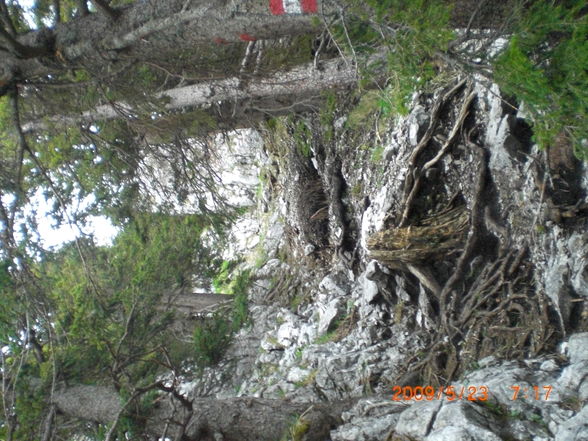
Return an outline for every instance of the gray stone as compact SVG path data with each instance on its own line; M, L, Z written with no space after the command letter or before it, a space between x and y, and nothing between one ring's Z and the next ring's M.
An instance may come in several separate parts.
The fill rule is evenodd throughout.
M349 293L348 281L347 276L341 273L335 273L333 274L329 274L323 278L319 284L319 289L326 293L329 297L338 296L345 296Z
M312 244L307 244L304 248L304 252L305 256L309 256L310 255L315 251L316 247Z
M302 369L297 367L293 367L288 371L287 376L287 381L293 383L301 382L307 378L311 372L307 369Z
M462 427L446 427L442 429L432 433L426 437L426 441L474 441L474 439L466 428Z
M438 431L448 428L454 428L461 427L466 430L475 441L502 441L501 438L494 433L489 428L493 427L499 430L500 424L494 419L481 407L473 404L469 401L460 401L445 402L436 415L432 427L431 435Z
M395 427L399 417L399 413L405 408L404 404L388 400L382 401L367 398L359 401L349 410L343 413L342 418L344 423L331 432L331 441L377 441L384 440Z
M318 334L320 335L324 334L329 331L335 322L344 314L345 310L344 306L345 306L340 298L333 299L319 312L320 316L318 327Z
M572 286L576 295L584 298L588 301L588 233L584 233L582 234L572 234L568 241L567 245L571 258L570 268L572 276L571 281Z
M429 429L434 421L443 404L443 401L422 401L420 402L416 402L401 413L395 429L395 432L400 435L404 435L421 439L429 434Z
M584 361L588 361L588 332L583 332L585 333L580 333L570 336L567 346L567 352L570 359L570 363L573 364L578 363Z
M363 294L361 298L362 306L364 306L372 302L378 294L379 290L377 284L373 281L368 279L366 275L361 275L360 278L361 287L361 291Z
M563 369L559 378L558 379L558 384L562 387L568 389L568 391L574 394L578 393L579 390L582 383L588 374L588 360L583 360L571 364Z
M402 186L408 170L407 160L425 125L430 102L418 96L419 102L408 118L399 118L379 134L385 151L385 162L359 169L343 160L342 173L349 187L361 182L364 199L360 204L348 197L350 225L357 226L359 246L354 255L365 270L357 275L342 267L310 268L296 288L312 301L293 312L273 305L256 306L254 301L264 299L276 275L294 273L296 269L274 258L253 273L255 282L250 295L253 326L241 332L236 341L242 348L231 348L219 366L186 383L184 390L192 390L194 395L285 397L296 402L312 402L370 395L343 413L343 424L331 432L332 441L378 441L386 439L392 430L416 441L496 441L500 439L516 439L522 441L566 441L586 439L584 423L588 418L585 408L579 413L579 407L588 397L588 333L573 335L565 345L570 364L563 368L559 357L543 357L513 362L489 356L477 362L480 369L467 373L455 387L488 386L492 403L485 405L463 401L432 401L392 403L390 387L407 360L424 349L427 331L438 324L438 313L430 295L399 271L393 271L367 258L366 240L374 232L393 224L402 203ZM519 142L514 137L515 117L505 114L498 86L475 83L478 98L471 112L481 118L482 136L479 140L489 152L490 178L496 188L495 212L512 243L500 242L511 249L524 244L529 247L528 261L535 279L529 285L549 295L563 320L570 313L570 298L587 298L588 233L570 233L561 225L554 225L529 241L529 227L537 219L541 222L541 196L531 178L532 160L519 153ZM266 241L254 238L243 248L250 251L256 239L272 258L284 241L284 223L290 227L291 201L288 196L271 199L269 193L265 205L268 211L255 233ZM440 174L458 169L458 178L469 183L468 169L475 169L474 154L456 144L437 168ZM353 311L353 326L345 337L336 342L317 343L317 337L334 328L337 321ZM532 392L534 386L553 385L551 399L513 398L515 384ZM293 234L287 240L294 243L289 257L293 263L315 250L304 249L302 239ZM465 185L461 189L468 205L472 202L471 189ZM395 314L394 302L402 301L402 314ZM317 171L322 166L320 158L314 158ZM289 174L288 179L304 179L301 175ZM532 146L529 157L540 153ZM480 268L479 264L470 266L470 273ZM502 241L501 232L490 231ZM583 178L588 191L588 176ZM227 378L234 372L237 379Z
M416 146L419 140L427 126L430 118L428 113L422 105L418 105L414 106L407 120L408 130L408 140L412 146Z
M588 406L584 406L578 414L562 424L557 428L557 432L555 434L555 441L588 441Z

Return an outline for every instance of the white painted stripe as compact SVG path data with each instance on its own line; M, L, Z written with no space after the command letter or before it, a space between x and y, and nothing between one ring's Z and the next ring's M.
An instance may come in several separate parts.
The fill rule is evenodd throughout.
M302 12L301 6L300 4L300 0L283 0L283 2L285 13L290 14L301 14Z

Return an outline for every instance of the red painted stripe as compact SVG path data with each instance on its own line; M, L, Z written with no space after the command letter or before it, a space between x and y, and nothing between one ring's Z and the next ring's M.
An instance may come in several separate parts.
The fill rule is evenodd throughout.
M243 33L244 34L240 34L239 37L242 41L256 41L257 39L249 34Z
M301 0L301 6L303 13L317 13L318 11L317 0Z
M273 15L281 15L285 13L283 2L283 0L270 0L269 2L270 10Z

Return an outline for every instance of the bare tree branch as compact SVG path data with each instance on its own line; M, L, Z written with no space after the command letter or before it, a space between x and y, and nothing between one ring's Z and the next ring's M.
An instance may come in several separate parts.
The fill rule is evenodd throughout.
M9 13L8 9L6 5L5 0L0 0L0 19L2 23L8 32L12 35L16 35L17 33Z
M56 24L61 23L62 20L61 15L61 5L60 0L53 0L53 4L55 15L55 22Z
M56 406L52 404L48 413L43 423L42 434L41 441L49 441L52 439L56 409Z

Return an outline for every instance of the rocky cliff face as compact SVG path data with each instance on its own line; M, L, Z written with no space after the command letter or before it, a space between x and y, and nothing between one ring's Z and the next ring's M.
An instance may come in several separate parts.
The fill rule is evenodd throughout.
M497 87L480 78L473 80L452 80L432 93L415 95L409 116L389 120L374 114L358 116L358 104L347 102L331 114L304 120L304 129L281 124L261 136L264 144L252 143L249 154L261 171L263 185L258 188L255 214L248 216L246 233L237 223L242 245L230 251L248 257L255 276L250 294L252 325L239 333L223 361L183 387L187 395L198 396L252 396L312 403L361 396L360 400L343 415L344 423L330 433L332 441L405 440L588 440L588 291L588 169L572 157L564 135L549 151L538 151L531 140L532 130L519 113L505 104Z

